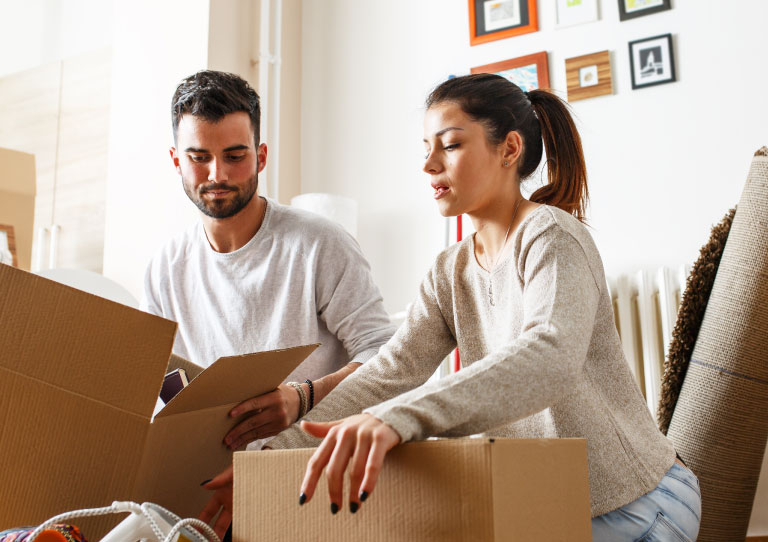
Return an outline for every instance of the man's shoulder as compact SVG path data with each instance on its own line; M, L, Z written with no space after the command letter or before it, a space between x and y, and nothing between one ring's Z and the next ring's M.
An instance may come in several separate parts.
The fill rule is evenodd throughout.
M294 238L301 244L317 244L329 241L334 243L355 244L354 239L341 225L313 212L277 203L270 200L273 214L272 225L273 231L284 237Z
M164 264L169 266L173 262L177 262L181 259L187 258L192 253L190 249L198 243L201 235L201 224L197 222L171 237L162 244L155 252L149 265L154 266Z

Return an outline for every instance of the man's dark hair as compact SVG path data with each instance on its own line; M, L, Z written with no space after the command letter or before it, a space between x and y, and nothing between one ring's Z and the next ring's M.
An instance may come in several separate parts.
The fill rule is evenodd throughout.
M217 122L227 115L236 112L242 111L249 114L254 131L255 145L259 145L260 117L260 102L258 94L245 80L235 74L209 70L205 70L196 73L184 79L178 86L173 96L172 103L172 122L174 141L176 141L178 126L182 116L188 114L197 116L211 122Z

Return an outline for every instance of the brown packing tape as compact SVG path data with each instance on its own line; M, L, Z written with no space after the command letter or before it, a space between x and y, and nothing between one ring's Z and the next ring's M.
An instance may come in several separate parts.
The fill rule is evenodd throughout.
M339 514L331 515L325 477L321 478L313 500L303 506L298 506L298 492L312 449L235 453L234 521L233 540L237 542L286 539L299 542L322 540L347 541L500 541L504 540L591 541L591 529L585 441L580 439L531 440L521 439L456 439L409 443L397 447L389 453L375 490L356 514L352 515L345 501ZM552 521L552 502L558 512L557 521Z

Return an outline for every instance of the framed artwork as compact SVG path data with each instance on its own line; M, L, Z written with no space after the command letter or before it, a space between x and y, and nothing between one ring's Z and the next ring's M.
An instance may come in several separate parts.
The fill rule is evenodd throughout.
M599 17L598 10L598 0L556 0L557 16L556 27L563 27L570 26L597 21Z
M619 15L621 21L652 14L671 9L671 0L618 0L619 6Z
M610 58L610 51L606 51L565 59L567 91L569 102L605 95L612 95L612 80Z
M673 82L676 80L675 73L674 59L671 33L630 42L629 47L632 87L634 89Z
M538 27L536 4L536 0L468 0L469 16L470 45L475 45L536 31Z
M10 225L4 225L0 224L0 262L9 264L18 267L18 262L15 241L14 228ZM5 260L10 254L10 262Z
M548 60L546 51L536 53L508 60L471 68L471 73L494 73L505 77L520 87L522 90L527 92L536 89L544 89L549 88Z

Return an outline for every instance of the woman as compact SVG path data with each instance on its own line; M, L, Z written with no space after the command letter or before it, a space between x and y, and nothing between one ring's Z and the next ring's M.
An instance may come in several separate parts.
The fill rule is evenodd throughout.
M425 119L426 165L439 211L445 216L470 215L477 233L442 252L424 281L405 323L375 357L345 380L301 423L305 433L323 439L309 463L301 489L300 505L312 498L320 473L327 472L332 513L340 509L345 470L350 472L350 511L354 513L373 491L386 453L400 442L436 436L464 436L477 433L519 438L580 437L587 439L593 536L595 540L696 540L700 515L700 494L695 476L677 460L671 443L657 430L623 355L600 257L583 223L587 197L586 172L579 134L563 101L542 89L525 93L504 78L487 73L449 79L429 94ZM549 183L524 200L519 185L536 170L545 148ZM424 384L443 358L458 345L464 367L461 372ZM271 441L270 448L311 446L318 443L294 426ZM321 424L312 420L338 420Z

